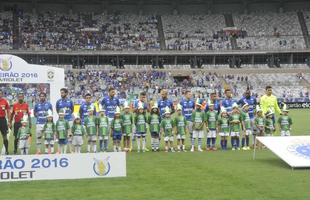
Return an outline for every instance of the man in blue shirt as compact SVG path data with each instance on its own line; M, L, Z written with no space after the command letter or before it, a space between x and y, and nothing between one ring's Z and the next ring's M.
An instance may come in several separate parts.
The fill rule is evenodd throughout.
M168 94L167 90L163 89L161 91L161 96L162 98L158 100L158 106L160 113L161 120L164 116L166 106L167 107L171 110L171 113L175 112L174 111L173 102L169 99L168 98Z
M237 103L236 100L235 101L232 97L232 93L230 89L226 89L225 92L225 99L222 100L221 106L223 106L229 115L230 115L232 111L232 107L233 103Z
M220 105L220 103L218 99L217 98L217 94L215 90L213 90L210 94L210 103L213 103L214 109L215 110L219 113L218 114L220 113L220 108L221 110ZM209 111L209 106L210 105L206 104L205 113Z
M80 116L82 124L84 123L84 118L88 116L88 109L91 107L89 106L93 106L94 112L94 117L96 114L96 109L94 105L92 103L92 97L90 93L86 93L84 97L85 101L81 104L79 111Z
M254 121L255 113L255 109L257 104L256 97L252 96L251 97L251 92L248 88L244 94L244 95L238 102L241 108L246 102L249 106L249 111L248 109L249 116L252 122Z
M195 102L192 98L192 94L191 91L187 90L186 89L184 96L185 97L181 100L180 104L182 107L182 111L183 115L185 118L187 122L187 129L188 129L190 134L192 134L192 114L195 108Z
M112 86L110 89L109 87L108 95L103 98L101 102L102 107L106 110L106 115L108 118L110 123L114 117L115 113L115 110L117 106L120 106L120 102L118 98L116 96L115 98L115 93L116 93L114 88Z
M139 102L142 102L143 103L144 111L148 111L149 108L147 103L146 100L147 100L146 98L146 94L145 92L141 92L139 96L139 99L135 100L133 104L133 107L135 111L139 108L138 107Z
M46 124L48 110L53 110L52 105L51 103L46 101L46 93L43 93L43 92L39 94L39 98L40 98L39 102L36 103L34 107L34 115L36 119L36 145L37 149L36 153L39 154L41 154L42 136L42 132L45 122Z
M73 124L73 116L72 116L74 108L74 104L72 100L68 98L68 91L66 88L62 88L60 91L61 95L61 99L59 99L56 103L56 110L58 114L61 109L65 111L65 120L69 122L70 130L71 128ZM73 152L72 141L72 136L71 131L70 131L68 141L69 149L70 153Z

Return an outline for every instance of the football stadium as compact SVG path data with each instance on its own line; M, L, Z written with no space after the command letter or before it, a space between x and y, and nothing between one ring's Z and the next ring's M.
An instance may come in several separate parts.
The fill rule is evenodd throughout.
M310 197L310 129L310 1L306 0L77 0L19 0L1 1L0 11L0 199L47 199L51 200L62 199L170 199L214 199L218 200L233 199L257 199L302 200Z

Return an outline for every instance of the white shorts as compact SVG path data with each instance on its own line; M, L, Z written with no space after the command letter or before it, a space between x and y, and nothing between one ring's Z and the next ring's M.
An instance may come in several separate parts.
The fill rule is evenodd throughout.
M19 149L28 148L29 148L30 145L29 144L28 139L23 139L19 140Z
M231 137L239 137L240 135L240 133L238 132L232 132L230 133Z
M193 131L192 126L193 128L193 122L191 121L187 121L187 125L186 128L188 129L189 133L192 133Z
M252 130L246 130L245 135L247 136L252 135Z
M54 145L54 140L52 139L48 140L50 139L46 139L44 142L45 145Z
M83 137L81 136L73 136L72 139L72 144L75 146L79 146L83 145Z
M165 143L166 142L170 141L173 142L174 141L174 137L172 136L167 136L165 137L164 138Z
M182 139L186 139L186 137L187 136L178 134L177 137L178 140Z
M97 141L97 136L95 135L90 135L92 136L88 136L88 142L93 142Z
M227 137L229 136L229 132L220 132L219 135L223 137L225 137L223 136Z
M38 138L41 137L42 137L42 132L44 125L45 124L36 124L36 132L37 144L38 142ZM41 144L41 141L40 142Z
M281 136L290 136L290 131L288 130L286 131L281 131Z
M98 136L98 139L101 140L108 140L108 136L107 135L105 136Z
M193 130L192 138L194 139L199 138L204 138L204 131L202 130Z
M216 130L209 130L207 133L207 138L216 138Z

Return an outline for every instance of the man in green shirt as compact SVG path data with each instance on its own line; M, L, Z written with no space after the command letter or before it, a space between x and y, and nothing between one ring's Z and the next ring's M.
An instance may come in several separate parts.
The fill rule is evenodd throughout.
M281 136L290 136L292 122L292 118L289 116L288 115L289 109L288 111L287 107L285 103L282 109L282 114L278 120L279 128L280 128Z
M97 137L97 132L96 119L94 115L94 108L93 106L89 106L88 111L87 109L88 114L86 118L84 119L84 123L88 137L87 153L90 153L91 151L91 146L93 151L95 154L97 149L96 145Z

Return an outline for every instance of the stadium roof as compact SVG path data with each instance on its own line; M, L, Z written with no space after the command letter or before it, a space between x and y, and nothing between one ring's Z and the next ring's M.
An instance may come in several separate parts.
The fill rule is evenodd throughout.
M112 5L131 5L135 4L154 5L166 5L177 4L181 5L192 4L190 5L197 4L205 4L209 3L214 4L244 4L249 3L247 4L260 3L276 3L283 4L287 3L304 2L310 2L307 0L168 0L170 1L164 0L52 0L54 1L46 0L11 0L10 3L17 3L15 4L22 3L46 3L51 4L49 3L58 4L99 4L106 3ZM9 2L6 0L0 0L0 2Z

